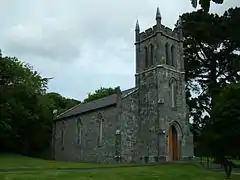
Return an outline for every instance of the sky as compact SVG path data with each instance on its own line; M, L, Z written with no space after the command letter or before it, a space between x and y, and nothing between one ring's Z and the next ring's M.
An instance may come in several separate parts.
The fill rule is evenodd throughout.
M86 98L88 93L92 92L101 87L115 87L120 86L122 90L134 87L135 60L134 37L134 30L137 18L139 21L141 31L147 29L155 24L155 16L157 7L159 7L162 15L162 23L168 27L173 28L179 16L185 12L190 12L195 10L191 5L190 0L152 0L148 1L138 0L90 0L86 1L80 0L0 0L0 5L1 9L0 14L1 19L0 24L0 45L3 55L14 56L27 63L28 63L44 77L54 77L49 82L48 87L48 91L53 91L59 93L63 96L80 100ZM240 6L239 0L225 0L223 5L211 4L211 12L222 14L226 10L231 7Z

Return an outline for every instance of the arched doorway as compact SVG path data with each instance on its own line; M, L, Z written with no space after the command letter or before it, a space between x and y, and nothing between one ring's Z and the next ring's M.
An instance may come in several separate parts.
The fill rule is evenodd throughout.
M170 126L168 133L168 146L169 154L169 158L170 162L172 160L179 160L179 151L178 138L178 134L176 129L175 126L171 125L173 126Z

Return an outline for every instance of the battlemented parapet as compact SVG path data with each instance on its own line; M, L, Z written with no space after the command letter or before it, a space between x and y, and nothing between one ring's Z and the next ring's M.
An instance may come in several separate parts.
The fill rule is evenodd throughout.
M182 52L180 52L183 40L182 34L181 21L179 20L176 27L173 29L163 25L161 22L161 17L160 13L159 8L157 8L156 19L156 24L153 26L143 31L140 30L139 22L137 21L135 29L135 34L136 56L136 74L157 65L165 64L170 66L176 69L182 69L183 65L182 59L181 61L182 55L181 57Z
M161 33L164 37L165 36L176 39L176 40L180 40L181 37L180 36L178 29L174 28L176 29L173 30L170 28L163 25L160 26L160 27L156 25L152 26L154 27L149 28L144 31L139 33L138 35L139 37L139 41L143 41L153 36L157 33Z
M136 34L136 42L141 42L154 36L158 33L161 33L162 35L167 37L178 41L183 39L182 38L181 23L178 23L178 26L176 27L172 30L172 29L161 24L161 20L162 18L160 13L159 8L157 8L156 19L156 24L153 26L149 28L144 31L140 32L139 22L137 21L135 30Z

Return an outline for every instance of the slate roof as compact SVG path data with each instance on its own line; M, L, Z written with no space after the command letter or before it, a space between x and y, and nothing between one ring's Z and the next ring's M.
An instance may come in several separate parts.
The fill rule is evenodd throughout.
M122 97L123 97L130 93L136 89L138 88L133 87L135 88L132 88L122 91Z
M116 104L117 98L117 94L112 94L112 95L104 97L104 98L99 99L92 101L89 102L84 104L80 104L58 115L55 119L56 120L58 120L73 116L90 111L98 109L104 107Z
M91 111L108 106L115 105L117 100L117 94L112 94L112 95L104 97L104 98L99 99L89 102L85 104L80 104L69 109L58 115L55 119L56 120L58 120L73 116L84 113ZM137 88L131 88L124 91L122 91L122 97L130 93L136 89Z

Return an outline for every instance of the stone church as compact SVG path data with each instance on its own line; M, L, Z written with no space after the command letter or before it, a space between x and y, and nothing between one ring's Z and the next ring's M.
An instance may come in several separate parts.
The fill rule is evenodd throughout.
M116 93L106 97L84 104L80 104L60 114L54 119L53 142L53 155L56 160L76 161L87 162L124 162L147 163L161 161L168 161L186 159L193 157L193 137L190 131L190 126L188 114L188 109L185 98L185 89L183 51L183 40L180 20L174 31L161 24L161 16L158 8L157 10L156 17L156 23L153 27L141 32L138 21L137 21L135 30L136 62L135 87L122 91L118 88Z

